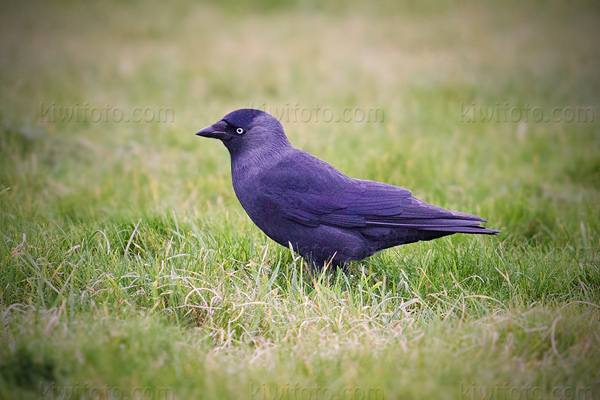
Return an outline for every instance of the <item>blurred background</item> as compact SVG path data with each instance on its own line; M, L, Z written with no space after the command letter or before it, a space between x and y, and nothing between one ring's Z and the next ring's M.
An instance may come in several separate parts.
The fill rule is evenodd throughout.
M198 215L220 200L238 208L230 183L227 151L217 142L198 139L193 133L236 108L251 107L266 109L280 118L293 144L327 161L351 176L384 181L409 188L429 202L494 217L493 228L510 225L512 212L533 215L544 211L546 200L567 205L580 204L598 190L598 159L599 53L596 41L600 28L597 2L564 3L560 1L523 3L433 2L290 2L260 1L249 5L236 2L106 2L90 4L69 1L2 3L0 45L0 101L2 136L2 189L11 188L5 195L26 208L61 219L117 218L173 212ZM521 222L509 231L530 236L540 232L540 224L555 225L555 214L546 220Z

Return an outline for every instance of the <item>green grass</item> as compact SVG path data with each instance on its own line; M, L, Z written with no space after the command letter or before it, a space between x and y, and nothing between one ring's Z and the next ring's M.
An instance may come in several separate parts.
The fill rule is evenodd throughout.
M600 23L597 4L552 2L481 4L475 2L331 3L259 1L252 10L232 1L216 6L204 3L108 2L87 5L67 1L0 5L0 398L458 399L587 399L600 398L600 153L598 51L595 41ZM490 221L486 226L503 231L498 237L457 236L390 249L342 270L329 270L313 276L298 256L271 241L251 223L232 192L228 152L218 142L195 138L194 132L234 109L254 105L281 109L328 107L338 118L345 109L382 109L383 120L338 122L282 120L292 143L331 163L351 176L409 187L417 197L444 207L482 215ZM591 120L485 122L478 114L482 106L500 109L507 101L510 107L538 107L549 117L554 107L592 109ZM61 120L59 113L74 107L105 108L105 104L130 116L135 108L172 111L171 118L146 122ZM466 122L463 110L475 103L475 122Z

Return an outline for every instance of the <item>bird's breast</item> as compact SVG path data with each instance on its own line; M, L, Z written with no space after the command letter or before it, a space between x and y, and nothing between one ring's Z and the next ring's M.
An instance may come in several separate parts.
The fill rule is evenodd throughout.
M269 237L279 243L285 245L291 239L289 230L291 221L287 218L285 213L280 204L275 201L262 190L259 184L252 185L247 182L238 182L234 187L238 200L252 221L256 225Z

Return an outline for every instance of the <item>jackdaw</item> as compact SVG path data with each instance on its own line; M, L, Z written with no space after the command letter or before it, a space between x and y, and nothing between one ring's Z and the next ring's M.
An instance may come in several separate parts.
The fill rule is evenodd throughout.
M251 219L266 235L282 246L290 246L312 265L320 269L326 262L339 266L351 261L364 259L384 249L413 242L430 240L457 233L496 235L499 231L485 228L479 223L487 220L475 215L447 210L427 203L412 196L409 190L380 182L350 178L327 163L295 147L289 142L279 121L268 113L253 109L241 109L230 113L217 122L199 131L197 135L221 140L230 153L233 186L240 203Z

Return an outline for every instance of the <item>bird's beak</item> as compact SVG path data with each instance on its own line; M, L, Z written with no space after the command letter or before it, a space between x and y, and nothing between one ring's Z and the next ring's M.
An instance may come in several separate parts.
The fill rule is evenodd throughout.
M225 136L227 127L227 123L222 120L214 124L206 127L197 132L196 135L205 137L221 139Z

